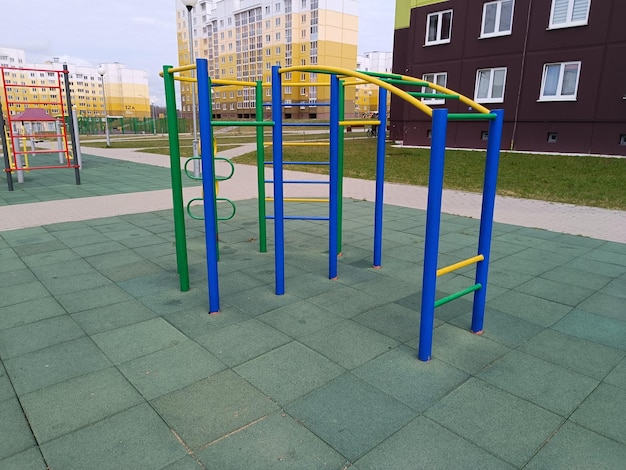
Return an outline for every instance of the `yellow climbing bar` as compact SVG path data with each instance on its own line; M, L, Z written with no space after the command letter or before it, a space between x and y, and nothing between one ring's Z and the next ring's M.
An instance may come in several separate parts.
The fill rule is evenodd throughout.
M279 73L297 72L324 73L335 74L360 79L367 83L371 83L383 88L405 100L432 118L432 109L421 101L411 96L406 92L397 87L375 77L369 76L360 72L350 70L337 67L321 66L293 66L279 69Z
M283 142L283 146L286 147L304 147L325 146L329 146L330 142L325 141L321 141L319 142Z
M168 69L168 73L174 74L172 73L174 73L192 70L193 70L197 69L195 64L188 64L190 65L186 65L177 67L173 67ZM162 72L160 74L162 77Z
M256 87L256 83L254 82L245 81L241 81L222 79L215 79L211 80L211 85L228 85L248 87Z
M447 88L437 84L429 82L425 82L428 83L427 87L438 91L445 94L452 95L458 95L459 101L469 106L475 110L481 113L485 114L489 114L492 112L490 110L467 97ZM401 79L407 81L424 83L424 80L413 78L415 77L405 76L403 74Z
M379 125L382 123L378 120L347 120L345 121L340 121L339 124L341 126L350 126L369 125Z
M482 254L476 256L440 269L436 271L436 276L438 277L467 266L484 260L484 256Z

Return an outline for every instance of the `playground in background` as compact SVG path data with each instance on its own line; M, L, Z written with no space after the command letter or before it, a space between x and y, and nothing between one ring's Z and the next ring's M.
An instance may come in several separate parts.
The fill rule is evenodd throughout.
M163 70L168 114L177 262L181 291L189 290L189 282L178 134L176 111L175 80L197 82L201 142L214 142L214 126L252 126L256 127L260 252L266 251L266 220L274 220L275 291L277 295L285 294L285 220L320 220L329 222L328 277L335 280L338 274L338 256L341 252L341 227L344 129L350 126L384 126L387 121L386 102L388 92L408 102L432 118L432 141L430 163L418 359L428 361L431 355L435 308L471 293L474 297L471 332L482 334L483 326L496 185L503 119L503 111L491 111L466 97L441 86L412 77L395 74L365 72L321 66L272 67L271 103L263 103L263 82L211 80L206 59L198 59L195 65L179 67L164 66ZM448 121L489 121L489 126L477 256L437 269L446 136ZM283 107L292 105L282 100L282 87L304 84L283 82L283 75L292 73L329 75L329 82L307 83L303 85L330 86L330 103L313 102L310 106L327 106L331 109L329 122L301 123L283 123ZM201 155L208 282L209 314L220 311L218 260L217 178L215 171L216 147L210 144ZM256 95L256 119L249 121L218 121L213 119L212 88L227 85L255 88ZM283 161L283 147L294 144L283 140L284 128L294 126L328 126L329 142L299 143L295 145L319 145L329 148L328 161L306 162ZM344 115L344 87L369 82L379 87L379 115L377 119L347 120ZM382 250L385 150L386 132L379 132L377 136L376 171L376 188L373 243L373 267L382 267ZM476 264L475 284L441 299L435 299L437 277ZM295 165L328 165L329 180L285 180L283 173L284 164ZM320 202L329 204L328 217L285 216L284 205L291 202ZM286 198L284 188L290 185L313 185L322 184L328 187L328 198ZM473 111L469 113L449 113L447 109L432 109L421 100L434 97L449 100L459 100ZM265 161L263 127L272 127L272 161ZM196 70L197 79L174 75L188 70ZM271 120L263 120L263 106L271 106ZM265 184L273 184L273 198L265 198ZM266 200L273 202L274 214L266 215ZM265 175L266 166L272 166L272 177L268 180ZM405 91L398 86L410 89L414 87L421 91ZM426 87L436 93L421 92Z
M65 64L62 71L23 69L0 67L0 77L2 81L3 99L6 109L0 109L0 136L2 143L4 158L4 170L9 191L14 191L12 173L17 175L18 183L24 183L24 173L33 170L68 168L74 168L76 184L80 185L80 154L77 137L75 132L76 126L71 100L68 68ZM40 142L47 142L51 149L37 149L36 144ZM30 84L26 84L27 74Z

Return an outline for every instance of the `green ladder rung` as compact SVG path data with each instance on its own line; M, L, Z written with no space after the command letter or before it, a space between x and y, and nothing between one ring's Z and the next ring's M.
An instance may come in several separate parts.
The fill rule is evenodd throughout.
M458 292L438 300L435 302L434 307L436 308L447 303L463 296L480 289L482 286L479 282L477 284Z
M492 113L448 113L448 120L451 121L476 120L492 120L496 118L496 114Z

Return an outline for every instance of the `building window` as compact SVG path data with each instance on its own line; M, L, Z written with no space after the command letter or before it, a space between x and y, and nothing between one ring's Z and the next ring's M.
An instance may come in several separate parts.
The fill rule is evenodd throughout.
M544 65L541 92L539 101L572 101L576 100L577 91L580 72L581 62L566 62L562 63L554 63Z
M507 68L494 68L492 69L482 69L477 71L474 100L480 103L493 102L503 102L504 98L504 94Z
M429 14L427 18L426 45L431 45L449 43L451 38L452 16L452 10L445 11Z
M445 87L447 83L447 75L447 72L437 73L423 74L422 79L428 82ZM441 98L429 97L424 97L421 101L431 104L441 104L445 103L445 99ZM423 87L422 90L423 93L433 94L437 93L439 94L443 93L428 87Z
M547 142L550 143L555 143L557 142L558 134L559 133L553 132L549 132L547 135Z
M512 24L514 1L512 0L497 0L491 2L485 3L483 7L483 13L481 33L481 37L489 37L505 35L510 35L512 30Z
M488 140L488 131L483 131L485 130L481 131L481 140L486 141Z
M619 138L620 145L626 145L626 134L620 134L620 140Z
M590 5L590 0L552 0L552 4L549 28L561 28L587 25Z

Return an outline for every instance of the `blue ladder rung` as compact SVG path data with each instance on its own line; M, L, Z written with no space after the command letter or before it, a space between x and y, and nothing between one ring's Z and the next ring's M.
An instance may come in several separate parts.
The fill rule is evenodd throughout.
M283 219L288 220L308 220L329 221L329 217L315 216L284 216ZM275 220L275 216L271 215L265 217L268 220Z

